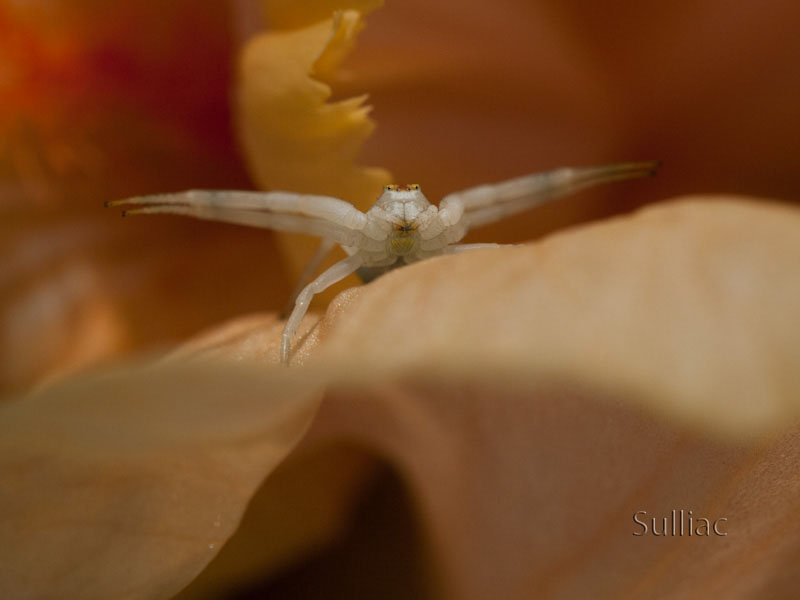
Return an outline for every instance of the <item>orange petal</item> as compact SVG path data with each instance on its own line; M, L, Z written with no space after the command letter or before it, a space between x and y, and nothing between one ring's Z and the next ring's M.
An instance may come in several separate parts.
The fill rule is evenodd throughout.
M334 77L341 62L350 51L363 24L362 14L380 4L375 1L354 3L360 10L351 9L335 12L327 7L329 3L307 3L307 12L294 3L290 12L281 2L267 2L268 14L275 16L279 25L287 24L288 13L293 15L292 23L305 27L289 30L272 31L255 36L242 50L237 98L239 131L250 170L257 185L262 188L321 194L342 198L363 209L370 207L384 184L390 182L391 175L384 169L363 167L356 164L361 146L374 129L374 122L367 117L370 108L364 104L366 95L329 102L333 90L326 82ZM318 241L295 236L279 235L287 262L296 278L310 257Z

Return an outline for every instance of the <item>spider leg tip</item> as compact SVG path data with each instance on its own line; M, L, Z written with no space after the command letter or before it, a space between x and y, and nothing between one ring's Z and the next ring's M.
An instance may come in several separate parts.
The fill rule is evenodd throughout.
M649 177L653 177L657 175L659 169L662 165L662 161L658 160L654 160L644 164L645 169L642 176Z

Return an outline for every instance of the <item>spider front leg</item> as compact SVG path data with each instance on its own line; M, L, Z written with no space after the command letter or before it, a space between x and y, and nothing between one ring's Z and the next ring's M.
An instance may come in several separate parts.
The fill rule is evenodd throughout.
M498 248L518 246L518 244L483 243L471 243L469 244L458 244L447 246L442 250L442 254L453 254L470 251L490 248L494 249Z
M331 251L335 248L336 244L333 240L326 238L322 238L315 252L306 264L297 281L281 313L281 319L286 318L293 309L298 296L304 287L310 282L325 259Z
M285 365L289 365L290 347L291 341L296 332L303 317L307 311L311 300L315 294L319 293L353 273L364 263L363 259L358 255L353 255L336 263L307 285L303 289L298 295L292 312L283 329L281 345L281 362Z
M643 161L612 164L594 167L563 168L541 173L536 173L493 184L483 185L453 193L442 199L439 205L441 211L454 209L463 215L465 229L470 229L490 224L521 213L541 204L593 187L608 183L644 177L653 176L660 165L659 161Z
M464 207L459 198L453 196L446 205L440 205L437 210L431 213L429 217L423 220L418 229L420 237L420 249L424 255L431 254L435 255L447 247L457 243L466 235L468 226L465 216Z

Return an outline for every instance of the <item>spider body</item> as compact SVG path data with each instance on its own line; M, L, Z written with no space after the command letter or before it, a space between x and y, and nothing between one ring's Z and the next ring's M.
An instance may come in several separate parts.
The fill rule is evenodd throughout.
M434 256L484 247L497 247L499 244L458 244L469 230L521 213L547 201L604 183L652 175L658 166L657 162L636 162L584 168L563 168L476 187L446 195L436 207L430 203L417 184L385 186L375 203L366 213L337 198L277 191L267 192L194 190L176 194L148 196L110 202L106 205L140 204L144 206L122 214L152 214L169 213L250 226L318 236L323 241L303 273L293 295L295 303L283 330L280 361L289 364L291 340L307 310L312 297L355 271L366 282L391 269ZM314 275L325 257L338 243L348 255L314 279Z
M420 227L428 223L436 215L437 210L426 198L417 183L405 186L387 185L375 203L366 213L368 223L379 236L385 236L385 244L381 253L365 251L357 247L350 248L352 253L362 252L365 267L374 267L391 266L394 262L409 263L425 258L422 249L420 233Z
M367 283L389 270L422 259L419 228L421 224L429 220L436 210L423 194L418 184L411 184L404 186L393 184L384 186L383 191L371 209L366 214L376 231L386 231L386 241L383 252L370 253L357 247L344 248L346 252L352 255L360 252L364 262L355 272L363 282Z

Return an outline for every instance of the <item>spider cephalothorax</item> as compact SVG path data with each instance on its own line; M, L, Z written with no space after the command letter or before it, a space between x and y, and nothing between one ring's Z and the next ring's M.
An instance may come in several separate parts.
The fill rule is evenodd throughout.
M406 263L418 259L415 250L419 249L419 235L418 230L421 225L431 218L434 211L427 210L433 207L422 192L418 184L412 184L402 185L392 184L384 186L383 191L372 208L367 213L367 217L385 221L391 223L391 231L387 238L387 253L399 257L403 257Z

